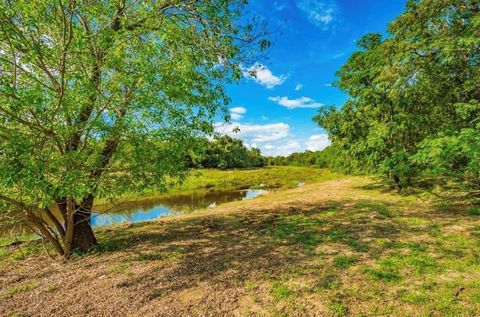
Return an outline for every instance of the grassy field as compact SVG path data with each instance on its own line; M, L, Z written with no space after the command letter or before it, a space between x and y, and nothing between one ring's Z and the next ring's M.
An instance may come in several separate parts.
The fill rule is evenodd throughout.
M286 189L298 187L299 183L311 184L317 182L338 179L344 176L325 169L306 167L284 166L276 166L257 169L220 170L216 169L204 169L192 171L188 177L182 182L169 187L166 192L147 191L144 193L137 193L127 194L114 200L134 201L145 200L153 200L191 191L221 191L251 189ZM105 200L98 200L97 205L99 206L112 204Z
M248 201L229 203L212 210L146 223L108 227L97 231L101 244L96 251L65 264L59 263L37 251L41 246L22 246L28 253L21 257L15 245L1 250L0 288L0 316L79 316L83 315L110 316L428 316L477 316L480 309L480 219L469 206L451 201L447 204L430 194L404 195L389 191L387 187L371 178L344 177L340 179L311 184L303 187L280 191Z
M267 167L267 168L244 170L229 170L225 171L212 169L201 170L194 172L188 177L184 183L177 186L171 190L175 191L192 190L206 188L216 189L221 190L230 189L267 188L284 189L297 187L299 182L308 184L328 180L338 179L341 175L330 171L326 169L322 169L305 167L283 166Z

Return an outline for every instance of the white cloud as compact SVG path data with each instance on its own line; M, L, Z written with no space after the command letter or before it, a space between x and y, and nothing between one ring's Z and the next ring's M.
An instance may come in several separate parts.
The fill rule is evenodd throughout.
M275 102L280 105L289 109L304 108L318 108L322 106L323 106L323 104L316 102L312 99L308 97L302 97L295 99L290 99L287 97L282 97L279 96L275 97L269 97L268 99L271 101Z
M256 124L225 123L215 123L215 130L220 133L225 134L238 139L242 139L245 143L249 144L256 143L262 143L276 141L286 138L289 135L290 127L288 124L284 123L264 124L266 125Z
M331 144L329 138L327 134L320 134L316 135L312 135L309 139L309 140L305 142L306 148L307 150L314 151L319 151L324 149L330 145Z
M231 113L244 114L247 112L247 109L243 107L234 107L229 109Z
M244 77L251 79L264 86L268 88L268 89L272 89L276 86L281 85L287 79L286 75L275 76L266 66L262 65L257 62L249 68L242 68L242 72Z
M232 120L237 121L241 120L243 117L243 115L236 113L230 113L230 116Z
M338 13L338 8L336 4L331 0L302 0L297 3L297 7L301 10L306 13L310 22L324 30L328 30L336 20Z
M303 85L301 84L297 84L295 88L295 91L299 91L303 89Z
M232 120L237 121L241 120L244 116L243 116L247 111L247 109L243 107L234 107L229 109L230 111L230 116Z
M319 134L317 135L313 135L306 139L295 139L287 138L261 145L259 147L263 154L269 156L287 156L295 152L303 152L307 150L314 151L320 151L324 149L331 144L327 134Z

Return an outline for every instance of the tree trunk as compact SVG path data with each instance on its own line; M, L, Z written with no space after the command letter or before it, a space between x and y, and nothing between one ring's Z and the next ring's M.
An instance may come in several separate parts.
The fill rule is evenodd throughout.
M400 190L401 187L400 182L400 178L395 174L391 172L390 173L390 178L393 182L392 188L396 190Z
M97 245L97 240L93 232L91 225L91 216L93 205L93 196L89 196L82 202L81 206L77 206L77 211L74 215L74 225L72 245L72 249L82 252L86 252L90 250L93 246Z
M80 214L78 213L74 215L74 233L72 243L72 249L77 250L81 252L86 252L90 250L93 246L97 245L97 241L91 226L90 219L91 212L89 212L88 215L84 214Z

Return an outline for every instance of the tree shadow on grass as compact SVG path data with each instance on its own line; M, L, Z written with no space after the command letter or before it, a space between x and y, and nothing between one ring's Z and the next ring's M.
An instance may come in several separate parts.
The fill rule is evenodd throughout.
M246 280L254 280L266 276L275 279L298 266L308 266L319 259L322 248L335 247L337 253L348 252L357 252L364 253L366 257L378 257L384 250L374 243L375 238L393 240L402 232L401 226L391 221L392 215L389 205L370 201L331 201L320 206L307 204L285 210L271 210L224 216L212 216L183 220L135 225L131 228L121 231L116 230L105 234L106 238L124 247L128 245L124 261L132 261L146 267L141 274L130 277L117 286L123 288L141 288L144 292L144 301L159 299L166 294L192 288L200 283L208 281L209 286L218 289L233 289Z

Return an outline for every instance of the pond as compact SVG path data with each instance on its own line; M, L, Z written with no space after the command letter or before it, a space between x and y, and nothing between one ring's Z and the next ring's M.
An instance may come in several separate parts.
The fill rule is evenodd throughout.
M264 190L258 190L251 189L247 190L225 191L196 191L188 193L172 194L160 199L131 202L125 202L111 208L102 210L97 210L92 215L92 226L97 227L126 222L138 222L152 220L161 217L191 213L197 210L207 208L214 208L220 204L228 202L252 199L267 192Z

